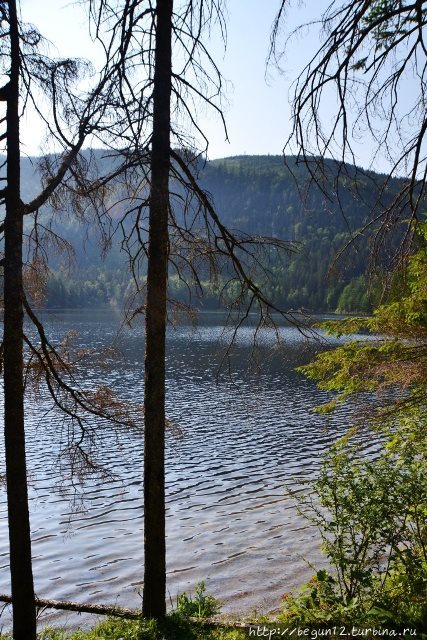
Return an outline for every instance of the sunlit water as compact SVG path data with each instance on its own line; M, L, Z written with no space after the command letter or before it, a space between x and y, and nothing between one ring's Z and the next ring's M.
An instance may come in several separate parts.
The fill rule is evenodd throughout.
M198 582L205 579L208 591L223 600L225 612L268 611L278 606L281 594L300 584L313 572L306 561L321 565L318 533L297 513L291 492L316 473L324 449L349 425L343 411L326 429L323 419L310 411L313 406L325 400L325 396L293 368L309 359L315 347L307 345L303 336L293 327L280 328L282 350L272 353L273 335L265 332L258 355L262 368L247 370L252 348L253 329L249 327L240 333L231 360L231 377L225 370L217 376L226 340L220 315L203 315L198 328L182 326L169 332L167 364L167 413L183 432L181 438L168 434L166 483L167 499L167 584L172 604L179 593L193 589ZM59 440L65 438L61 417L50 411L49 401L28 400L27 439L35 584L38 597L124 605L128 607L139 607L143 571L142 472L143 466L142 435L132 432L116 434L103 430L100 438L103 464L116 478L106 481L90 479L85 486L83 512L73 501L71 482L61 479L57 455ZM141 403L143 391L143 330L138 328L122 332L119 343L122 355L109 370L86 366L84 378L87 387L105 383L126 399ZM116 337L119 316L108 310L100 312L58 312L44 315L50 337L58 340L67 330L77 331L79 344L88 347L107 347ZM5 489L0 490L0 592L10 594ZM57 623L80 622L76 615L55 614L49 618ZM7 626L6 613L0 621Z

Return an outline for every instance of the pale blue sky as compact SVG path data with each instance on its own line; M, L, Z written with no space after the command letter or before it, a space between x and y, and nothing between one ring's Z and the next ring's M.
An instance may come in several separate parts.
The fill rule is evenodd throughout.
M229 0L227 17L228 43L225 54L218 38L213 37L209 45L224 76L228 80L224 106L230 142L227 143L219 119L201 109L199 116L202 127L210 141L209 157L214 158L242 154L280 154L291 128L290 117L289 94L291 83L320 42L315 29L298 38L287 51L287 58L282 61L283 73L279 73L273 66L266 70L266 60L269 48L271 28L280 0ZM80 4L67 2L63 0L21 0L22 20L33 23L56 46L51 53L66 56L80 56L96 61L99 54L97 47L89 38L84 10ZM290 6L284 25L289 32L298 24L315 19L328 4L327 0L309 0L304 4L296 1ZM29 154L38 154L41 134L30 116L23 124L22 131L23 150ZM359 162L366 165L369 160L370 140L364 140L364 144L359 146L360 151ZM330 103L329 107L332 111L336 106Z
M290 50L286 64L286 75L281 75L273 68L268 69L266 79L266 60L269 48L271 27L279 4L278 0L229 0L227 20L228 42L225 54L221 42L215 36L209 44L227 82L224 107L230 142L226 143L224 133L218 118L201 110L202 126L210 141L209 156L213 158L241 154L280 154L290 128L290 110L288 99L290 81L294 78L303 58L307 59L307 51L313 50L313 40L308 38ZM52 53L64 56L78 56L96 60L99 52L88 36L84 10L81 5L63 0L21 0L21 13L24 21L33 23L54 45ZM40 133L32 118L23 123L22 138L27 153L34 154L39 151ZM310 9L317 11L326 3L322 0L308 0L308 7L289 12L289 26L294 25L310 16Z

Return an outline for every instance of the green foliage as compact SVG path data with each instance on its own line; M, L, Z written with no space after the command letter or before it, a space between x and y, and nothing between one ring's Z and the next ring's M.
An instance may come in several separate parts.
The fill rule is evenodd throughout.
M69 631L49 628L41 632L38 636L40 640L243 640L247 637L243 631L231 629L225 625L213 628L198 623L194 623L172 614L163 621L145 620L138 621L134 620L123 620L115 618L109 618L90 630ZM10 636L0 636L3 640L11 640Z
M339 401L365 399L365 394L376 395L376 403L370 406L369 420L377 431L375 438L380 451L374 456L367 455L363 441L373 437L367 425L352 430L332 448L325 458L313 487L314 492L299 498L301 510L319 529L323 542L323 549L334 570L333 575L320 572L299 595L287 597L284 606L284 618L303 622L332 621L384 624L427 630L427 303L427 228L424 224L420 230L420 240L417 252L410 260L406 272L406 292L397 300L380 306L371 318L354 318L322 324L328 333L340 336L362 331L372 333L370 339L359 337L319 356L301 371L317 381L321 388L340 393L322 409L331 412Z
M282 599L282 611L278 617L280 621L293 626L309 627L314 626L318 627L338 625L355 624L359 618L354 602L345 603L337 588L335 578L325 570L319 570L298 593L294 594L290 592L285 594Z
M413 15L408 15L405 22L402 24L399 17L402 8L402 4L401 0L372 0L369 12L363 20L364 26L369 26L373 24L377 24L373 34L376 45L376 50L385 49L394 43L394 41L403 37L409 36L412 29L419 19L416 11L425 19L427 11L422 6L422 2L417 8Z
M366 281L364 276L360 276L352 279L343 289L338 301L336 309L338 313L367 312L371 311L371 306L368 293Z
M88 630L78 630L73 632L69 632L65 630L47 628L41 632L38 636L41 640L143 640L160 640L160 636L158 635L155 622L150 620L146 621L123 620L116 618L108 618L92 629Z
M189 595L185 592L178 596L177 601L176 614L185 618L193 617L201 619L211 617L220 613L221 603L211 595L207 594L205 584L202 580L196 587L194 597L191 594Z
M376 413L373 417L383 423L407 418L411 415L418 420L418 412L427 409L426 393L427 383L427 228L424 224L420 229L420 246L416 254L410 259L406 273L406 293L398 300L381 305L375 311L373 316L368 318L351 318L321 324L327 333L338 336L354 334L359 331L371 333L370 340L361 338L348 342L331 351L322 353L310 364L299 369L317 382L321 389L340 392L334 400L323 407L325 411L333 410L338 402L342 402L351 396L358 396L363 393L376 393L378 398Z
M314 493L299 498L301 511L318 527L323 541L323 549L334 570L333 576L321 570L297 596L290 594L284 601L283 618L288 621L310 624L332 622L346 624L350 622L383 624L391 623L397 626L411 626L427 630L427 484L425 480L427 469L427 458L423 449L419 450L400 433L384 446L383 452L376 459L366 459L361 445L349 444L350 437L338 443L326 457L314 486Z

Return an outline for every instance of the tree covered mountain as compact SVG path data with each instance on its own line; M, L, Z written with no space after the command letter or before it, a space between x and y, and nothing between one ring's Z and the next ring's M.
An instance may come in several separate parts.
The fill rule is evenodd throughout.
M392 181L382 193L383 178L380 174L360 172L350 164L344 173L337 177L334 161L326 162L329 177L320 186L311 180L307 167L297 165L294 158L278 156L239 156L207 162L200 170L199 182L210 195L221 221L228 227L244 233L283 239L291 243L293 249L284 257L273 253L267 259L270 276L263 284L269 297L285 309L304 309L314 311L367 312L372 308L365 276L369 252L367 235L359 233L366 223L374 218L386 199L391 197L398 187L399 180ZM64 254L50 249L50 268L45 305L49 307L94 306L108 304L122 304L132 292L133 286L125 254L117 237L103 256L96 233L89 228L85 229L74 220L72 212L67 218L58 218L54 226L55 232L66 239L73 247L74 257L71 268L65 265ZM39 180L35 159L24 159L22 170L23 196L29 198L36 190ZM201 303L204 308L218 308L218 296L207 275L202 273L204 295ZM188 294L179 278L171 274L170 282L171 296L184 300ZM95 152L98 166L106 171L113 161L99 150ZM339 183L339 199L332 195L333 180ZM351 244L336 262L335 257L351 238ZM357 177L357 196L350 186ZM384 249L383 262L388 259Z

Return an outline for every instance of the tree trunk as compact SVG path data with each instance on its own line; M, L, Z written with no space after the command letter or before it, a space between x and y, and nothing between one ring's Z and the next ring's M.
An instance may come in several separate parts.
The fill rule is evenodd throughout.
M172 67L171 48L173 0L158 0L156 12L156 37L153 100L153 126L151 160L151 177L149 219L149 240L146 312L145 393L144 496L144 544L145 560L143 598L143 612L146 617L163 618L166 610L165 487L164 453L165 431L165 350L168 255L169 173L170 165L170 116Z
M6 120L7 130L7 172L6 209L4 229L5 247L4 270L4 395L6 467L10 553L10 565L13 606L13 636L15 640L36 640L36 616L33 581L25 447L23 369L23 302L22 257L23 222L20 194L19 98L20 55L18 25L15 0L9 0L11 69L8 88Z

